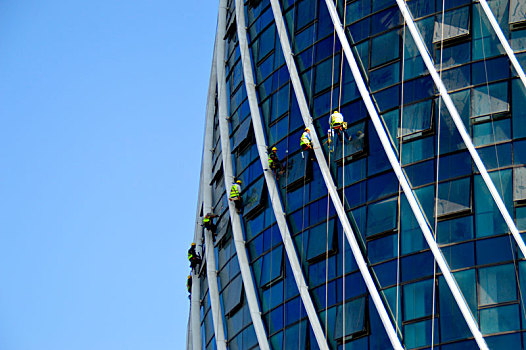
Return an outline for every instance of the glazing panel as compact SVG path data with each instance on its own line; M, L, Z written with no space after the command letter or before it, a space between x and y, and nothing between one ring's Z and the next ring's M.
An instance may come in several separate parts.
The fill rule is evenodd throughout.
M503 262L506 261L513 261L512 249L514 252L514 243L512 247L512 240L511 236L503 236L497 238L478 240L476 243L476 251L477 265L483 265Z
M518 23L526 21L526 2L525 2L521 0L510 0L509 15L509 23L512 24Z
M471 215L466 217L456 218L454 219L443 221L438 222L437 231L437 241L439 244L443 244L459 242L467 240L472 239L474 235L473 232L473 219Z
M514 193L513 197L514 201L520 201L526 199L526 167L522 167L518 168L514 168L513 173L514 171Z
M398 136L401 137L428 130L431 128L432 111L433 111L432 104L432 100L426 101L408 106L405 107L403 111L403 121L399 130Z
M474 179L475 205L475 221L476 237L482 237L489 236L505 232L507 231L507 227L498 208L493 200L488 200L491 196L481 176L477 174ZM489 174L504 202L508 211L513 212L512 188L511 175L511 170L504 170L499 172L492 172Z
M446 12L443 19L441 14L437 15L435 21L434 28L433 43L439 43L443 40L445 41L460 37L465 36L469 34L469 7L462 7L462 8ZM444 26L442 29L442 20L444 22Z
M478 286L479 306L484 306L517 300L517 285L514 265L510 264L491 267L481 268L480 267L478 275L479 281Z
M312 260L327 255L327 246L330 253L334 248L335 224L335 220L331 219L328 223L329 224L323 223L313 228L308 231L308 241L307 256L307 260Z
M431 315L432 311L433 291L433 279L423 281L406 285L403 286L403 295L404 321L415 319Z
M398 235L394 234L389 236L374 240L367 243L367 254L369 261L373 264L393 258L397 256L397 249Z
M451 181L439 184L438 188L437 211L438 216L449 215L465 211L471 211L471 178L468 177L463 179Z
M337 315L334 330L334 338L337 339L343 338L365 330L366 320L366 315L365 311L366 307L366 298L364 297L345 303L345 309L343 305L338 306ZM343 325L344 311L345 313L345 330L343 329Z
M369 205L368 204L367 211L367 216L366 235L369 236L379 233L389 231L395 229L397 224L397 214L398 198L394 197L389 199Z
M475 146L481 146L494 143L499 142L510 140L511 136L511 130L510 119L504 119L502 120L490 121L486 123L478 124L473 125L473 142Z
M398 31L392 31L386 34L381 35L371 40L371 67L375 67L387 62L398 58L400 53L399 46L399 40L400 36Z
M520 322L519 305L509 305L507 306L503 306L487 309L480 310L480 329L483 334L488 334L518 330L520 327Z
M509 111L507 82L501 82L503 83L498 83L482 86L472 89L471 112L471 117L474 117L504 112Z
M431 344L432 322L431 320L427 320L419 322L413 323L404 326L404 343L408 350L409 349L421 347ZM438 319L434 326L434 335L435 343L437 343L439 333L438 326Z

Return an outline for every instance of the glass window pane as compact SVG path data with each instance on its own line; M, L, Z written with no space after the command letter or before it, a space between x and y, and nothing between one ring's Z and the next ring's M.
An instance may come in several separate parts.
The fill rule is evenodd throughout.
M526 2L519 0L510 0L509 15L509 23L511 24L518 23L526 21Z
M477 264L480 265L490 264L513 260L512 250L511 243L511 236L504 236L502 237L494 238L490 239L478 240L476 243L476 252Z
M486 185L480 175L476 175L474 180L475 206L475 222L476 236L481 237L490 236L506 232L507 227L498 208L493 200L487 200L492 198ZM511 178L512 170L504 170L499 172L492 172L489 174L501 196L509 212L513 212L512 185ZM504 193L500 190L502 186Z
M243 207L244 215L250 215L257 211L263 208L264 203L264 199L266 199L265 182L263 176L254 184L249 187L245 192L243 196Z
M404 343L408 350L409 349L426 346L431 344L432 322L431 320L427 320L419 322L413 323L404 326ZM435 321L434 330L435 335L434 336L435 342L437 342L439 332L438 331L438 321Z
M514 201L520 201L526 199L526 167L522 167L518 168L514 168L513 174L514 176L513 186L514 188L514 193L513 197Z
M308 231L308 236L307 259L309 261L320 257L321 256L326 257L327 247L330 252L334 250L334 238L336 229L335 228L335 220L331 219L328 223L323 223L313 228Z
M479 281L478 285L479 305L482 306L517 300L517 290L515 268L511 263L506 265L503 265L479 269Z
M367 243L367 255L369 260L372 264L387 260L393 258L397 256L397 247L398 235L394 234L389 236L374 240Z
M389 199L369 205L368 204L367 211L367 216L366 235L369 236L379 233L389 231L395 229L397 224L397 214L398 198L394 197Z
M247 140L249 134L251 123L251 118L248 118L242 123L235 133L233 137L233 143L232 152L234 152L237 148L241 146L245 140Z
M432 109L432 100L426 101L408 106L405 107L403 113L403 121L399 130L399 137L401 137L428 130L431 128Z
M242 292L243 288L242 281L240 273L236 278L231 281L226 290L222 293L225 310L225 314L229 314L233 312L237 307L241 305L242 301Z
M443 19L441 14L436 16L434 28L433 43L437 43L441 42L441 39L445 41L464 36L469 34L469 7L464 7L459 9L451 11L446 12ZM444 22L444 26L442 29L442 20Z
M511 139L511 127L509 119L503 119L480 124L473 125L473 142L475 146L481 146L489 144L493 144L497 142L507 141Z
M444 221L439 221L437 229L437 241L439 244L443 244L459 242L471 239L473 238L473 220L472 216L468 216Z
M472 97L471 104L472 110L471 117L481 116L509 111L507 82L503 82L478 87L472 89Z
M415 319L431 315L432 311L433 289L433 279L423 281L406 285L403 286L403 313L404 321Z
M345 303L345 312L343 305L338 306L337 315L334 330L334 338L337 339L343 338L365 330L365 319L366 315L365 310L366 303L366 299L367 298L364 297ZM343 330L343 325L344 311L345 313L345 330Z
M520 321L519 306L517 305L507 305L509 306L504 306L480 310L480 329L483 334L487 334L518 330Z
M396 30L372 39L371 44L371 67L375 67L399 57L400 50L399 47L399 40L400 36L397 30Z
M438 217L471 210L471 178L468 177L463 179L451 181L439 184L438 189L437 211Z

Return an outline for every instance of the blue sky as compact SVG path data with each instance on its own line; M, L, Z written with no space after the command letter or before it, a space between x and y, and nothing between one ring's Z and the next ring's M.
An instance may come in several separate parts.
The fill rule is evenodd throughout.
M189 303L185 285L188 268L186 250L192 240L202 145L205 107L217 14L217 3L165 0L132 1L115 0L67 1L63 0L0 0L0 350L121 349L182 349L185 343Z

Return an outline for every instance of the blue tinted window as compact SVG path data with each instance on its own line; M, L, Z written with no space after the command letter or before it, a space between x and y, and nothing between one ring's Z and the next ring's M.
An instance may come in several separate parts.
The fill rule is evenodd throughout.
M463 179L440 183L438 187L437 212L438 216L449 215L456 213L463 212L471 210L471 178L463 178Z
M433 304L433 279L423 281L406 285L403 286L403 301L404 311L403 313L405 321L423 317L426 316L431 315Z
M511 241L510 242L511 236L504 236L502 237L482 240L478 240L476 244L477 252L476 250L477 264L481 265L513 260Z
M399 57L400 50L399 49L399 40L400 36L398 31L392 31L386 34L381 35L371 40L371 67L375 67L382 64L395 59ZM395 12L398 12L397 8Z
M479 281L478 285L479 305L482 306L505 302L517 300L517 290L515 270L514 265L510 264L497 266L484 268L479 269Z
M481 146L498 142L510 140L511 136L511 127L509 119L505 119L486 123L473 125L473 142L475 146Z
M473 238L473 220L472 216L463 217L439 222L437 228L437 242L440 244L444 244L465 241Z
M307 260L315 259L321 256L325 257L327 250L332 251L334 248L334 244L335 222L333 218L327 223L323 223L309 230L308 242L307 255Z
M469 32L469 7L462 7L462 8L446 12L443 19L441 14L437 15L435 21L434 30L433 43L439 43L443 40L446 41L454 39L459 37L466 36ZM444 22L444 28L442 28L442 22Z
M399 136L406 136L414 134L420 132L428 130L431 128L431 121L433 108L432 107L432 100L428 100L423 102L411 105L404 108L402 121L399 132Z
M366 235L368 236L383 232L389 231L395 229L397 224L397 211L398 201L397 196L383 201L368 205L367 210L367 216Z
M492 146L484 147L477 150L481 159L483 162L487 170L489 170L507 166L511 165L512 163L511 144L509 143Z
M481 176L477 175L474 180L475 204L475 222L476 236L479 237L489 236L505 232L507 231L507 227L498 208L492 198ZM491 172L490 176L501 196L509 213L513 210L511 170L505 170L498 172ZM501 187L504 189L504 195L502 194Z
M427 252L421 253L402 258L401 263L402 272L401 270L402 281L404 282L421 278L427 276L433 275L433 268L434 258L431 252Z
M498 113L507 111L509 110L508 99L508 94L507 81L502 83L498 83L482 86L472 89L472 100L471 102L472 112L471 116L473 117Z
M393 64L389 65L370 72L369 77L369 84L371 91L375 91L389 86L399 82L400 78L400 67L398 62Z
M344 307L343 305L338 306L336 321L334 325L334 338L338 339L344 337L349 336L355 333L364 331L366 322L365 318L366 316L365 310L366 304L366 298L364 297L348 302L346 302ZM344 312L346 321L345 324L345 329L343 329Z
M480 324L482 334L487 334L510 331L518 330L520 326L520 322L519 305L510 305L508 306L495 307L493 308L480 310Z
M514 181L513 185L514 189L514 193L513 197L514 201L518 201L526 199L526 167L521 167L519 168L514 168Z
M393 258L397 256L397 249L398 235L394 234L389 236L378 239L368 242L367 247L367 255L369 260L372 264Z
M398 181L394 172L388 172L390 173L383 174L376 177L370 178L367 182L367 200L372 201L398 192Z
M470 242L471 243L460 244L441 248L443 254L451 270L454 270L473 266L475 263L475 254L474 243Z
M525 89L523 85L520 80L516 79L512 81L512 109L513 131L513 138L526 137L526 96Z
M419 322L413 323L404 326L404 342L407 348L410 349L425 346L431 344L432 322L431 320L427 320ZM436 343L438 338L438 319L434 326L434 337Z

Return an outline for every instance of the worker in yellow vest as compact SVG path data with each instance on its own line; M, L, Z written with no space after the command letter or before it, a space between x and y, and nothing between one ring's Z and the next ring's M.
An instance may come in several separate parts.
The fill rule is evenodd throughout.
M200 265L202 260L200 256L196 251L196 245L195 243L191 243L191 246L189 250L188 251L188 259L190 263L190 268L195 271L195 268L199 265Z
M347 124L348 123L344 122L344 118L343 115L336 110L330 115L329 120L331 135L330 136L334 137L334 133L335 131L339 138L340 134L340 130L345 137L346 135L349 141L353 138L351 136L347 136L347 131L346 133L347 128ZM328 138L329 142L331 142L331 137Z
M230 194L229 200L234 202L237 213L241 213L242 209L242 205L241 188L242 181L238 179L235 183L232 184Z

